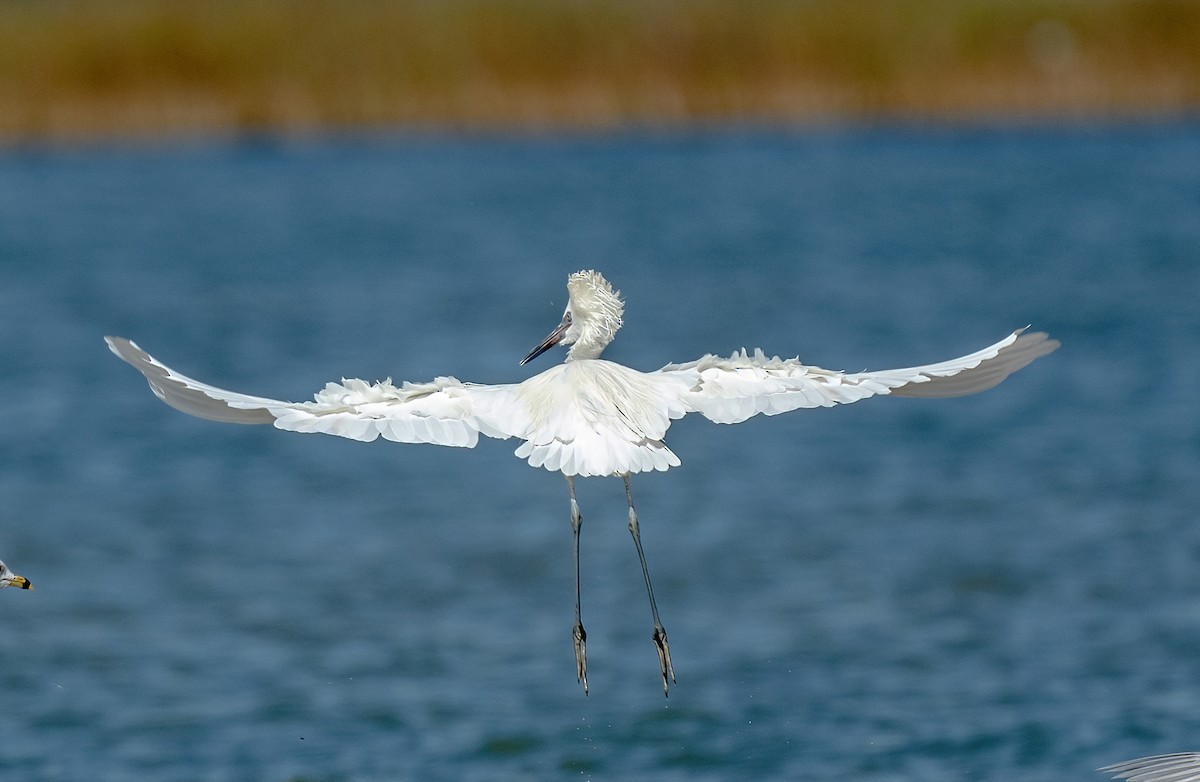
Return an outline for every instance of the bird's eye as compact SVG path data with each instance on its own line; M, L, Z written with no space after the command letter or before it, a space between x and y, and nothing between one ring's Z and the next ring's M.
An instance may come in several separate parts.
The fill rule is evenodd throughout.
M572 316L570 312L566 312L564 315L564 322L569 325L572 321Z

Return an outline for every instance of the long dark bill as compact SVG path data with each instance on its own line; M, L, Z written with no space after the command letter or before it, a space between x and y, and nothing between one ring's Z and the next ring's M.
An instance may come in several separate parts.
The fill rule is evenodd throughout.
M523 366L560 342L564 337L570 325L570 322L565 316L563 321L537 346L518 363Z

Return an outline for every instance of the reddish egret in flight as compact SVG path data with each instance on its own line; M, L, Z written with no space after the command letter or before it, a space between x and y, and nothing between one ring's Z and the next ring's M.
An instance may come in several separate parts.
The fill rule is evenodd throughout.
M311 402L293 403L223 390L179 374L122 337L106 337L111 351L143 373L157 397L183 412L215 421L270 424L281 430L324 433L368 442L382 436L389 441L475 447L479 435L522 440L515 453L533 466L563 473L568 483L575 566L575 619L573 634L578 678L587 692L586 637L580 614L579 545L581 515L574 488L574 477L618 477L623 480L628 507L628 527L636 547L650 604L664 693L674 677L667 635L658 615L630 488L630 474L678 467L680 460L662 441L672 421L693 412L719 423L738 423L756 415L855 402L871 396L953 397L990 389L1018 369L1059 347L1043 333L1015 332L991 346L961 358L912 368L847 374L743 350L725 358L709 355L685 364L670 364L654 372L642 372L599 358L622 324L623 300L600 273L585 270L568 276L568 303L559 325L519 363L527 363L555 345L569 346L565 362L516 384L492 385L465 383L449 376L422 383L367 382L356 379L327 384Z

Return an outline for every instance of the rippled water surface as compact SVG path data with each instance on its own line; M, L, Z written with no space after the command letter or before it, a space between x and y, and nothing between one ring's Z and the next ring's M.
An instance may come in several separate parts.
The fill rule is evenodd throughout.
M0 771L7 780L464 780L573 778L623 780L1097 780L1095 766L1150 752L1200 748L1200 131L1188 126L938 131L900 128L784 134L741 132L536 140L399 138L0 152L0 555L36 589L0 591ZM1062 339L1064 348L985 395L955 400L884 399L719 427L702 419L677 421L667 438L685 466L633 480L645 546L680 683L664 700L620 480L580 481L591 696L576 685L571 647L572 565L565 481L513 458L514 442L485 441L475 450L362 443L195 420L159 404L136 373L107 353L101 335L126 334L181 371L241 391L300 400L339 377L515 382L561 358L556 352L523 369L515 364L559 320L569 271L598 267L627 295L626 327L605 356L644 369L746 346L847 370L911 365L971 352L1030 322Z

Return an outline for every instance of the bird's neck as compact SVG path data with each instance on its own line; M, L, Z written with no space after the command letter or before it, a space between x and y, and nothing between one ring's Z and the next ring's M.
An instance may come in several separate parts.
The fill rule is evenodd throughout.
M599 343L580 340L572 345L569 349L566 360L569 361L595 359L599 358L608 343Z

